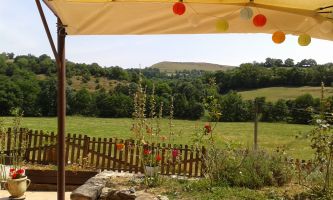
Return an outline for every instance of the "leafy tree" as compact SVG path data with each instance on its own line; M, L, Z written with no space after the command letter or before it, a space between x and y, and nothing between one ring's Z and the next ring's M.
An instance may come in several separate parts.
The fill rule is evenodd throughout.
M284 65L287 67L294 67L295 63L294 65L294 60L290 58L288 58L284 61Z
M202 103L194 102L189 102L189 107L188 105L187 112L188 114L186 118L194 120L200 119L204 114L204 107Z
M23 94L19 86L9 79L8 77L0 75L0 114L3 115L9 115L10 113L10 109L14 107L19 107L22 105L23 95Z
M91 95L88 91L87 89L83 88L78 91L75 96L75 102L73 106L73 113L81 115L90 115L92 114L92 110L91 109L93 105L93 100Z
M281 99L279 99L274 105L272 109L273 120L278 122L287 121L287 116L288 118L289 112L288 107L285 100Z
M98 107L100 117L118 117L116 118L125 117L130 117L133 112L133 100L128 96L121 93L118 93L111 96L105 92L101 91L97 96L96 99L97 109Z
M158 83L156 86L156 93L158 96L162 96L167 97L171 95L172 91L171 87L167 84L169 83Z
M311 107L312 109L315 105L315 101L311 94L305 94L296 98L291 109L291 116L293 120L294 123L307 124L311 122L312 116Z
M183 94L176 93L174 99L174 117L177 118L186 118L186 117L188 113L185 111L187 111L188 103L186 96Z
M40 94L38 100L38 106L40 107L42 116L56 116L57 112L57 87L56 85L57 83L55 78L50 78L52 79L45 80L40 82L39 84L41 89Z
M233 121L244 121L248 120L245 117L246 110L244 107L243 101L241 96L235 92L229 92L229 93L223 96L220 99L219 103L221 107L221 113L223 113L222 117L221 118L222 121L232 122Z
M317 66L317 62L313 59L303 59L303 60L298 63L297 62L297 67L312 67Z
M131 116L133 112L133 100L129 96L120 93L120 94L113 94L109 100L109 109L107 109L111 112L108 114L112 117L120 118L127 117L131 117Z

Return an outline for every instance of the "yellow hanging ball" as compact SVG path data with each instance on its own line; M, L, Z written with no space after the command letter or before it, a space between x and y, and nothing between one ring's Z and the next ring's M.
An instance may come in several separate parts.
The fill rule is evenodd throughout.
M229 24L226 20L222 19L219 19L216 23L216 30L219 32L226 32L229 28Z
M302 46L308 46L311 42L311 36L307 34L301 34L300 36L299 34L298 41L299 45Z
M281 31L277 31L273 33L272 38L273 42L277 44L280 44L284 42L286 37L285 38L285 33Z

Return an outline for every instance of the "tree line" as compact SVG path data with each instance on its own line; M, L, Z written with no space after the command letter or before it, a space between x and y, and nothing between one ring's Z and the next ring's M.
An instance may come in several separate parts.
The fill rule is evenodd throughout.
M313 85L318 86L322 80L327 86L333 82L333 65L329 63L324 65L318 65L313 59L306 59L296 64L289 58L283 62L278 59L267 58L265 63L246 63L229 71L207 72L198 70L186 71L178 71L172 74L168 74L152 68L138 69L123 69L118 66L108 67L102 67L95 63L91 64L67 62L67 73L68 83L66 88L67 102L67 115L74 115L92 116L101 117L131 117L133 112L133 100L132 95L138 87L140 77L142 77L142 84L149 95L155 87L155 97L158 107L163 103L163 113L165 117L170 111L171 97L173 95L174 117L180 119L199 119L205 115L204 99L213 92L207 89L211 79L216 79L216 91L212 93L217 96L222 114L221 121L249 121L253 119L255 103L260 103L261 121L283 121L297 123L308 123L306 111L309 107L316 108L319 104L319 100L309 95L302 96L294 100L280 100L276 102L267 102L263 97L256 100L243 100L241 96L235 92L236 90L275 86L294 86ZM56 116L56 97L57 91L56 82L56 66L54 60L45 54L38 57L31 55L16 56L11 53L1 53L0 58L0 115L9 115L12 108L18 107L22 109L26 116ZM102 77L118 81L110 91L100 87L93 91L83 88L74 88L70 79L73 75L82 77L82 82L87 82L93 77L97 78ZM37 78L39 75L45 75L44 78Z

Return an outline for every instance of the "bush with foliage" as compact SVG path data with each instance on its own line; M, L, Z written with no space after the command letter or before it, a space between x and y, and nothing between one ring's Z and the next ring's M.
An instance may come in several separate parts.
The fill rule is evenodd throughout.
M206 147L206 152L202 154L204 165L204 175L209 180L210 188L217 186L232 186L245 187L253 189L274 185L279 186L283 185L291 181L293 172L289 165L286 161L286 157L281 153L270 154L262 150L254 150L244 149L234 144L225 142L224 148L216 148L216 135L214 131L217 122L222 115L219 111L219 106L218 101L214 95L207 96L205 105L210 117L211 122L209 122L201 129L195 131L193 142L197 146L204 144ZM214 81L210 81L212 82L211 88L215 88ZM237 94L231 94L233 97L237 98Z

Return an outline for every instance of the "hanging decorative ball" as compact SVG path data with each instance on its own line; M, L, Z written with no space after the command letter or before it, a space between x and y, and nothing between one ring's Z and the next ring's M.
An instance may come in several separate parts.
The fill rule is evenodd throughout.
M198 15L196 14L192 14L194 15L190 15L188 18L188 21L191 26L193 27L197 27L200 23L200 19Z
M307 34L301 34L300 36L299 34L298 41L299 45L302 46L308 46L311 42L311 36Z
M265 26L266 22L267 22L267 18L263 15L261 14L256 15L253 19L253 24L258 27L262 27Z
M174 14L179 15L183 15L185 13L186 9L186 7L184 3L182 2L176 2L175 4L174 2L173 9Z
M219 19L216 23L216 30L219 32L225 32L229 29L229 25L228 21L223 19Z
M332 31L333 29L333 23L327 20L325 21L323 21L320 25L320 31L324 33L328 33Z
M245 7L240 11L240 15L242 19L249 20L253 17L253 12L251 8L249 7Z
M277 31L273 33L272 38L273 42L277 44L280 44L284 42L286 37L285 38L285 33L281 31Z

